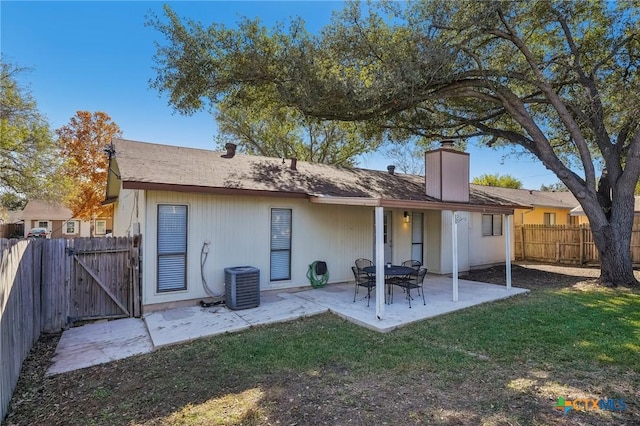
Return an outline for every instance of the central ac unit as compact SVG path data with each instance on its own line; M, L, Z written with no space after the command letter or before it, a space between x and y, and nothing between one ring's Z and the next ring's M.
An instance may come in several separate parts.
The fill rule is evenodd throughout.
M225 268L225 305L232 310L236 310L252 308L259 306L260 300L260 272L258 268L247 266L242 266L238 267L233 267Z

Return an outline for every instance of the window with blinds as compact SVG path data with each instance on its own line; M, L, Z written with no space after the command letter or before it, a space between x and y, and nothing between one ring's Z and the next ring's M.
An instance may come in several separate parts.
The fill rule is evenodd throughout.
M166 205L158 204L157 267L157 288L158 292L165 292L183 290L187 289L186 282L187 236L187 205Z
M291 277L291 259L292 209L277 209L275 208L271 210L271 227L270 250L270 281L289 280Z
M502 235L502 215L482 214L482 236L498 236Z

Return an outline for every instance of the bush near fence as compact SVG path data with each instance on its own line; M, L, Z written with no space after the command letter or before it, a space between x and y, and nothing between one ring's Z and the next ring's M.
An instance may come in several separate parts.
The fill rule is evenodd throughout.
M521 260L547 262L580 265L599 265L599 254L594 242L592 233L589 225L572 226L564 225L517 225L514 234L516 260ZM634 225L632 232L630 248L633 264L640 264L640 225Z

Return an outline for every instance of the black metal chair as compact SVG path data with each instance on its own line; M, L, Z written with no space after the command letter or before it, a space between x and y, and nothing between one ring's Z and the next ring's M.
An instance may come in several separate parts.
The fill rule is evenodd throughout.
M416 288L422 295L424 305L426 305L426 301L424 293L423 285L425 276L427 272L427 268L420 268L416 274L412 274L407 277L408 278L395 285L401 286L405 290L407 298L409 301L409 305L411 309L411 299L412 301L411 290Z
M355 302L359 287L365 287L367 290L367 307L369 307L370 301L370 294L372 290L376 287L375 276L367 273L353 265L352 269L354 276L355 280L354 301Z
M402 261L402 266L405 266L410 267L416 269L416 271L420 269L422 266L422 262L421 262L417 260L407 260L403 262Z
M359 270L363 270L365 267L374 266L374 264L371 260L363 258L357 258L355 262L356 268Z

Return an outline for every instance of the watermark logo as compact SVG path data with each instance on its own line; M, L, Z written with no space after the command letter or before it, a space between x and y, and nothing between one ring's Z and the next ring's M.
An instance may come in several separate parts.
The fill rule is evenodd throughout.
M585 412L592 411L622 411L626 409L626 404L624 398L615 399L611 398L593 399L582 399L566 400L562 397L559 397L557 403L554 407L566 414L572 410Z

